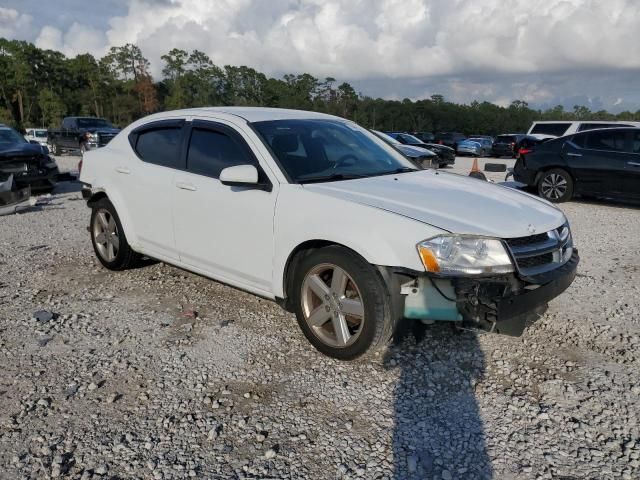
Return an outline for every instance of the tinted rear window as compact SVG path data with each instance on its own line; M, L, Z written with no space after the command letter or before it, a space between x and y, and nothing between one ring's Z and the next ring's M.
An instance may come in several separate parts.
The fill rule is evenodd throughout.
M497 137L494 143L515 143L516 139L515 136L503 135L501 135Z
M136 143L136 151L142 160L146 162L167 167L177 168L180 162L179 153L181 134L181 128L175 127L164 127L143 132L140 134Z
M561 136L565 134L571 124L569 123L537 123L533 128L530 133L533 134L551 135L556 136Z

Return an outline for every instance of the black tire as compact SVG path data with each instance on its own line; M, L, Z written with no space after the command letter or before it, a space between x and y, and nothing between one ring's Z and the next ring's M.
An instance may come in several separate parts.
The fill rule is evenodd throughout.
M364 355L372 355L387 346L394 332L395 323L392 319L390 306L391 302L390 297L380 273L364 259L352 251L340 246L328 246L299 256L294 268L290 291L294 310L299 324L305 336L314 347L325 355L341 360L353 360ZM308 324L304 314L303 297L304 282L308 274L324 264L330 264L338 267L348 274L356 285L362 302L364 317L359 335L353 344L342 347L331 346L322 340Z
M104 197L92 205L92 211L89 230L92 243L96 256L103 266L110 270L118 271L132 268L140 264L142 257L139 253L133 251L128 243L119 217L112 203ZM96 240L95 230L98 214L101 212L107 212L109 216L113 218L117 227L117 234L119 241L119 245L115 254L115 258L109 260L103 256Z
M50 143L50 152L55 156L59 155L60 152L59 149L58 145L56 143L52 143L51 145Z
M560 168L556 168L543 172L539 179L537 187L538 191L538 195L545 199L554 203L559 203L567 201L573 197L574 183L570 174L566 171Z

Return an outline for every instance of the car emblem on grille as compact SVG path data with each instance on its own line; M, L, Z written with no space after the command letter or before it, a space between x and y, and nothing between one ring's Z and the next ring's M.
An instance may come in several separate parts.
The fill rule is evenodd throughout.
M533 234L534 233L536 232L536 228L531 224L529 224L528 227L528 231Z

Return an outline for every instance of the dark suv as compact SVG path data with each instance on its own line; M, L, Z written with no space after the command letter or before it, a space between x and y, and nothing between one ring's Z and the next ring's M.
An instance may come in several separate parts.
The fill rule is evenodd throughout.
M504 134L496 137L493 144L492 151L494 157L499 158L503 156L507 156L516 158L520 142L527 136L524 134Z
M436 134L435 139L435 143L447 146L453 148L457 151L458 144L467 138L464 134L460 133L452 132L444 132Z
M601 197L618 197L633 200L640 200L640 128L608 128L583 132L554 139L534 146L526 151L522 149L514 167L514 180L536 188L540 196L552 202L563 202L571 199L574 194L580 194Z

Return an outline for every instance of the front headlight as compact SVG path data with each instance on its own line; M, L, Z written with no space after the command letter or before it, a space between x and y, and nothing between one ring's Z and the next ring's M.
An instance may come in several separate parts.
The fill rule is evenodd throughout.
M442 235L423 241L417 245L418 252L426 271L443 275L478 275L510 273L514 271L514 266L502 242L498 239L458 235Z

